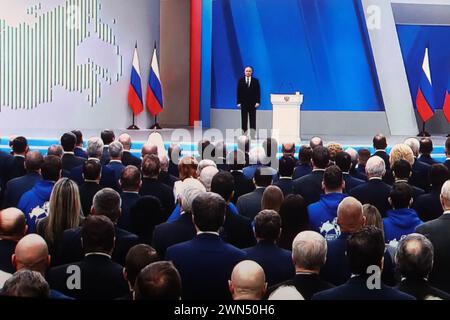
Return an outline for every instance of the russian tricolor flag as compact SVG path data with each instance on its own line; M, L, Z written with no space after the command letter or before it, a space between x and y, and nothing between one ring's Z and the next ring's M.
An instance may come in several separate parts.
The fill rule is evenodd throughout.
M444 103L443 110L445 117L449 123L450 121L450 76L447 85L446 94Z
M147 91L147 95L146 104L148 109L150 113L154 116L158 115L159 113L163 111L163 101L162 88L157 57L157 51L155 46L154 50L151 65L149 80Z
M429 61L428 48L426 48L422 68L421 76L417 95L416 99L416 103L417 109L423 121L426 122L430 120L434 115L435 111L434 106L434 99Z
M137 45L135 47L133 61L129 90L128 99L129 106L131 107L135 115L139 114L144 110L143 103L142 87L140 70L138 54Z

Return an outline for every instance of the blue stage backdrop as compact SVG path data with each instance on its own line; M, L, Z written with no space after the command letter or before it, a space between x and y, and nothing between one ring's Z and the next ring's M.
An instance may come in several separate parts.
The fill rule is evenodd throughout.
M281 93L301 91L305 96L303 110L324 111L384 111L366 28L360 6L359 0L238 0L215 0L212 5L212 87L211 104L213 108L228 109L236 108L236 86L238 78L242 76L244 66L251 65L255 68L255 76L260 79L262 87L262 109L271 109L270 93Z
M433 90L436 109L442 109L445 97L446 90L450 75L450 26L425 26L403 25L398 25L397 28L409 83L412 98L415 104L416 99L424 55L426 46L429 48L429 54L431 75L433 84Z

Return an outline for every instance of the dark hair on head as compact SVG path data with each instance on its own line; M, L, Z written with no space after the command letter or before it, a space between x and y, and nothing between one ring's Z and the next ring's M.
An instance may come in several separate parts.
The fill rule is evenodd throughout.
M362 148L358 150L358 154L360 162L364 163L368 162L367 161L371 156L370 150L365 148Z
M254 228L256 237L266 240L273 241L277 240L280 234L281 228L281 217L276 211L272 210L263 210L256 215L254 219Z
M160 161L158 157L158 156L152 154L152 155L145 155L142 161L142 172L144 176L151 177L155 177L159 175L160 171Z
M213 192L219 194L225 201L229 201L230 200L234 190L234 178L232 174L228 172L224 171L222 172L218 172L213 178L211 184L211 192Z
M335 157L335 161L336 165L340 168L342 172L349 172L352 164L351 155L346 152L338 152Z
M159 260L158 254L155 249L148 245L144 244L138 244L131 248L128 252L126 256L125 263L125 269L127 274L127 278L131 286L134 287L136 279L141 270L148 265Z
M61 159L59 157L55 156L46 156L43 163L41 167L41 173L43 180L53 181L55 182L59 180L61 175L62 165Z
M352 234L347 239L347 256L349 261L351 273L364 276L367 275L367 269L371 266L380 266L385 250L385 245L383 232L379 229L373 226L368 226Z
M28 142L26 138L22 136L20 136L15 138L14 138L11 143L11 147L14 153L20 154L25 153L28 147Z
M261 207L264 211L266 209L273 210L279 212L282 203L284 199L284 197L283 193L279 187L277 186L272 186L273 185L266 187L266 188L263 193L263 196L261 202Z
M102 169L102 166L100 162L96 160L91 159L86 161L85 162L83 166L83 171L84 179L87 180L96 180L100 177Z
M83 136L81 131L79 130L72 130L71 133L73 133L76 137L76 144L79 145L83 144Z
M326 147L320 146L316 146L313 150L312 160L314 165L317 167L321 169L325 169L328 165L330 160L330 155L329 151Z
M279 246L287 250L292 250L292 243L297 234L303 231L310 230L309 217L307 209L307 203L301 195L292 194L285 197L281 205L279 213L281 218L282 224L282 231L279 240L276 242Z
M410 178L412 168L409 162L404 159L399 159L401 160L398 160L393 164L392 169L397 179L406 179L406 180Z
M333 165L327 168L326 167L323 177L323 181L326 188L330 190L336 190L342 187L343 179L342 171L340 169L337 165Z
M206 231L217 232L224 222L226 210L226 203L224 199L219 195L215 193L209 192L205 192L207 193L202 193L195 197L192 204L192 209L193 219L195 224L200 231Z
M283 143L282 146L282 153L285 154L287 153L288 154L294 155L296 150L296 146L295 143L289 143L290 147L291 148L286 148L286 143Z
M271 174L268 169L269 168L262 167L258 167L255 172L254 176L255 184L258 186L262 187L266 187L272 184L272 180L273 178Z
M214 145L209 141L210 140L204 139L198 142L198 152L200 156L201 159L213 159L214 151Z
M434 248L430 240L423 235L415 233L416 234L410 234L401 239L399 243L395 257L397 268L401 275L409 279L420 280L428 277L432 270L434 257Z
M433 164L429 172L429 178L431 183L434 188L435 186L440 188L449 178L450 180L450 172L446 166L442 164Z
M61 145L66 152L72 152L74 149L75 148L77 139L75 134L71 132L68 132L63 134L60 140L61 144Z
M153 233L155 226L160 224L166 221L168 217L164 211L159 198L152 196L141 196L136 202L130 209L131 227L129 231L135 234L139 237L141 243L145 243L150 244L152 240Z
M294 157L290 156L284 156L279 159L279 175L282 177L292 177L296 165L296 161Z
M393 209L397 209L408 208L413 195L413 191L411 187L407 183L401 182L397 183L394 183L389 196L391 200Z
M84 253L97 252L109 253L114 249L115 230L114 225L108 217L100 215L90 215L84 220L81 232Z
M313 153L313 149L310 146L304 145L300 147L299 154L299 159L302 164L310 164L311 162L312 157Z
M239 150L236 150L229 153L228 152L227 159L227 164L231 166L231 170L242 170L246 165L247 164L246 155L243 151Z
M377 134L373 139L373 147L377 150L382 150L386 149L387 145L387 141L385 136L382 134Z
M134 190L138 189L142 178L140 170L136 167L132 165L128 165L130 166L125 167L121 174L120 181L121 186L122 190L131 191L129 190Z
M28 152L25 158L25 166L28 172L33 172L38 171L41 167L44 161L44 157L42 155L39 151L30 151L32 152Z
M110 188L104 188L96 193L93 199L93 206L95 211L95 215L103 215L108 217L112 222L116 222L120 216L121 212L121 198L118 192Z
M101 133L101 138L103 141L104 145L108 145L114 141L115 139L115 135L113 131L111 130L103 130Z
M419 152L422 154L431 154L433 150L433 143L431 139L427 137L420 139L420 145Z
M26 269L21 269L9 278L5 283L2 290L2 295L12 297L25 298L46 299L50 299L50 288L47 282L43 276L39 272Z

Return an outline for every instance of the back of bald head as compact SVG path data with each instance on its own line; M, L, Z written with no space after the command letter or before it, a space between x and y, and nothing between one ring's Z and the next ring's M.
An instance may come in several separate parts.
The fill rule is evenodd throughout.
M5 239L14 240L18 240L24 236L27 232L27 228L26 221L24 213L20 210L16 208L8 208L0 211L0 238Z
M158 146L153 144L146 143L142 148L142 150L141 154L143 158L147 155L158 155Z
M16 246L14 255L13 256L13 263L17 271L22 269L26 269L43 273L44 274L50 262L48 247L46 241L40 236L36 234L29 234L21 239Z
M249 260L245 260L237 264L234 268L231 277L230 286L230 290L233 296L233 300L261 300L266 292L267 286L265 275L263 268L257 263Z
M130 150L131 148L131 136L129 134L125 133L119 136L118 141L123 145L123 149L126 150Z
M339 225L342 232L349 233L353 233L358 231L365 226L365 218L363 214L363 207L361 203L356 199L352 197L347 197L339 204L337 212L337 221Z

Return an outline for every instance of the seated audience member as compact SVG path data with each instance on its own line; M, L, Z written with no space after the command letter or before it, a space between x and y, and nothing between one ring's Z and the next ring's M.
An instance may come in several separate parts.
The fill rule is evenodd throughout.
M12 158L4 164L5 168L4 169L4 175L2 183L5 185L9 181L15 178L23 176L27 173L24 165L25 161L26 154L29 152L29 148L27 139L23 136L19 136L14 138L11 143L12 154Z
M153 196L143 196L130 208L130 216L131 228L129 231L138 236L140 243L150 244L153 236L153 231L156 225L159 225L167 220L167 215L166 215L159 199Z
M276 293L277 291L286 286L294 286L299 293L303 296L305 300L310 300L315 293L334 287L331 284L322 280L319 275L321 269L325 263L327 252L327 243L323 236L316 232L310 231L305 231L298 234L294 240L292 246L292 258L295 265L295 269L296 273L295 277L289 280L270 288L271 295Z
M273 184L278 187L282 190L284 196L286 196L293 193L293 178L292 178L294 167L295 169L296 161L293 156L284 156L279 159L279 177L278 181Z
M290 251L281 248L277 246L276 242L280 235L281 229L281 219L278 213L272 210L263 210L254 218L254 232L257 243L254 247L248 248L244 250L247 254L247 259L254 261L261 265L267 278L267 281L270 286L287 280L291 278L295 275L295 270L293 265Z
M160 164L161 170L159 175L158 180L163 183L169 187L173 190L175 182L179 180L177 177L169 173L169 159L165 154L161 156L160 157Z
M337 214L337 210L340 202L348 196L342 193L345 187L341 170L335 164L326 169L323 175L323 186L325 193L321 195L321 197L319 201L308 206L308 211L309 219L312 230L320 233L328 240L334 239L338 237L340 232L336 222Z
M281 248L288 250L292 250L292 243L297 234L303 231L310 230L309 219L307 208L306 204L303 198L299 195L288 195L284 200L281 206L279 213L281 218L282 223L281 234L276 244Z
M75 134L71 132L68 132L63 134L60 140L62 146L64 151L63 155L61 159L62 163L62 169L68 171L72 170L74 168L83 164L86 158L78 157L74 154L74 150L76 145L77 139Z
M240 249L246 248L252 246L256 243L251 225L251 220L241 215L233 213L231 207L230 207L233 194L233 189L234 185L233 180L233 176L228 172L220 172L214 176L211 186L211 191L220 195L226 202L227 206L225 216L225 221L223 227L219 232L222 239L228 243Z
M418 214L421 220L425 222L430 221L437 218L441 216L443 212L443 208L441 204L440 197L442 186L450 177L450 173L446 166L442 164L435 164L431 166L430 172L431 190L429 193L420 196L415 200L414 204L414 208Z
M356 178L350 174L350 170L352 165L351 155L345 152L341 152L335 155L335 162L342 172L344 183L345 181L345 193L349 194L351 190L355 187L364 183L366 181Z
M400 241L396 255L396 260L397 268L402 278L401 283L396 287L401 291L411 295L420 300L436 299L450 300L450 295L447 293L431 286L428 281L428 277L432 270L434 257L434 249L432 243L424 236L420 234L412 234L408 235Z
M138 236L117 227L117 221L121 214L120 201L120 195L114 190L107 188L101 190L94 196L93 203L91 210L91 215L100 216L105 216L111 220L115 227L115 245L112 254L112 260L122 265L124 265L127 252L132 247L138 243ZM82 260L83 256L83 249L81 241L82 232L82 228L76 228L64 231L60 245L59 254L62 256L57 260L63 263L68 263Z
M211 182L213 178L219 171L215 166L208 166L204 168L203 168L199 174L198 180L205 186L207 192L210 192L211 190Z
M359 175L364 175L365 177L364 181L365 180L367 180L367 177L365 167L367 163L367 162L371 156L370 150L369 150L365 148L362 148L358 150L358 163L356 167L356 170Z
M79 227L83 217L79 193L77 184L71 180L66 178L63 178L56 183L50 197L48 208L48 216L38 221L36 231L40 235L44 238L47 243L50 254L55 257L55 263L59 262L56 257L58 254L59 246L61 242L64 231Z
M83 166L83 176L84 180L83 184L79 187L79 191L82 209L84 215L89 215L92 205L93 198L97 192L101 190L100 182L102 173L101 171L102 169L100 162L93 160L87 160Z
M197 196L194 200L192 206L193 220L197 230L197 235L193 240L175 245L167 249L166 254L166 260L172 261L182 277L183 299L188 300L200 299L207 300L215 300L232 299L227 286L227 280L230 278L232 270L236 264L244 259L246 254L237 248L222 241L219 236L219 229L223 226L226 210L226 203L221 196L214 193L205 193Z
M418 159L420 161L431 165L439 163L431 157L431 153L433 152L433 143L431 139L427 137L420 139L420 146L419 151L420 155Z
M283 194L280 188L272 185L273 186L268 186L264 191L263 196L261 202L261 209L264 210L273 210L277 212L278 213L279 211L284 198Z
M173 264L173 263L165 261L155 262L148 265L141 271L137 277L134 288L135 294L135 300L158 300L167 301L171 300L175 301L180 300L182 293L182 288L180 274Z
M263 268L256 262L250 260L246 260L237 264L234 268L231 275L231 279L228 281L230 290L233 300L262 300L267 290L267 284Z
M24 269L17 272L10 278L5 282L2 292L4 296L21 298L50 299L50 289L49 285L43 276L38 272Z
M82 300L109 300L118 298L124 295L129 291L128 286L123 277L122 271L122 266L112 260L111 255L113 251L115 239L115 228L110 219L104 216L97 215L93 215L86 218L82 228L81 237L84 253L84 257L81 261L53 268L49 270L47 278L51 288L71 297ZM79 270L79 283L74 283L68 278L73 276L73 270ZM74 286L67 286L70 282Z
M62 167L61 166L61 160L55 156L48 156L44 158L44 162L41 168L42 180L37 182L34 187L23 195L19 201L18 208L24 213L27 220L28 230L29 233L35 233L37 221L48 216L48 203L55 183L60 179Z
M131 165L136 166L134 167L140 168L141 166L141 159L140 159L131 153L131 149L132 143L130 134L124 133L119 136L118 141L122 144L123 148L122 159L122 163L125 167Z
M257 168L255 172L254 180L255 190L247 194L240 196L237 202L238 213L252 220L261 210L262 200L263 194L266 188L271 185L272 181L272 176L269 174L264 174L264 168Z
M101 158L101 162L102 166L109 164L111 157L110 159L109 148L110 144L114 142L115 140L115 135L113 131L108 129L107 130L103 130L101 133L101 138L103 142L104 146L103 145L103 150Z
M394 162L390 162L392 163L392 168L393 174L395 181L395 183L405 183L409 185L411 187L412 191L413 198L413 202L421 195L425 193L424 190L414 186L409 183L409 178L411 175L411 166L410 164L407 160L401 159Z
M311 163L312 158L313 154L313 150L310 146L302 145L299 151L299 162L297 166L295 167L293 175L293 180L299 179L300 178L311 173L313 169Z
M414 300L414 297L387 286L382 283L380 278L376 278L371 283L369 277L374 275L370 268L378 267L379 269L383 269L383 259L385 248L385 243L382 231L372 226L363 228L363 229L350 235L347 240L347 257L349 261L351 272L354 276L344 284L334 288L317 293L313 296L313 300ZM369 283L373 284L373 288L367 284Z
M255 186L252 180L247 178L243 173L243 169L246 162L245 157L245 153L239 150L235 150L237 151L230 152L227 157L227 162L230 166L230 172L234 179L234 193L232 203L236 204L239 197L243 195L251 192L255 190Z
M141 270L152 263L157 262L159 259L158 255L155 249L148 245L143 244L139 244L131 248L127 254L124 268L123 273L124 278L128 283L130 290L128 294L120 298L120 300L134 300L134 289L137 278Z
M434 249L434 262L432 271L429 278L430 284L435 287L446 292L450 292L450 276L449 272L450 268L450 258L448 246L450 242L450 181L446 181L442 187L440 197L442 206L444 210L443 214L441 216L434 220L429 221L417 227L416 232L424 235L432 242Z
M160 172L160 163L159 158L155 155L148 155L143 158L142 165L142 172L143 176L142 180L142 184L139 195L144 196L153 196L159 199L164 210L166 217L169 217L173 210L175 206L175 201L174 196L171 189L166 185L158 181L158 177Z
M24 176L13 179L7 182L5 191L4 195L2 208L6 208L17 207L18 204L23 194L31 189L38 181L42 180L42 177L40 173L40 170L43 163L43 157L39 151L31 151L26 154L25 160L25 167L27 172Z
M429 174L431 167L430 165L424 162L418 160L420 144L417 138L408 138L403 142L410 147L413 153L414 157L414 162L412 165L412 174L409 180L410 183L415 186L422 189L426 192L430 192L430 187Z
M131 208L140 198L139 191L142 185L141 174L139 169L133 165L128 165L123 171L119 183L122 190L121 197L121 215L118 220L117 226L127 231L131 230L131 219L130 212Z
M0 270L9 273L14 273L15 269L11 262L11 255L13 254L17 244L19 240L25 236L27 232L27 226L25 216L21 210L14 208L8 208L0 211Z
M73 130L71 131L76 137L76 145L74 151L75 156L80 157L86 159L88 159L88 155L86 151L83 148L83 144L84 144L82 132L79 130Z
M115 141L110 144L108 149L109 149L110 160L108 164L106 166L114 172L114 176L116 181L118 182L125 167L122 162L123 146L119 141Z
M293 181L295 195L296 194L300 194L305 200L309 204L319 201L320 197L323 192L322 182L325 169L328 167L330 158L328 149L320 146L318 146L313 149L313 154L312 159L313 169L311 173Z
M412 188L406 183L401 182L399 183L395 183L390 193L389 200L392 206L392 210L387 211L387 217L383 219L385 239L388 244L391 241L399 241L403 235L404 236L414 232L417 226L423 223L418 216L414 209L411 209L412 201Z
M390 209L390 205L388 199L391 190L391 186L390 186L381 180L386 171L385 165L383 159L374 155L367 161L365 169L368 179L368 181L352 189L350 195L356 198L363 204L371 204L375 206L383 217L386 216L386 211Z

